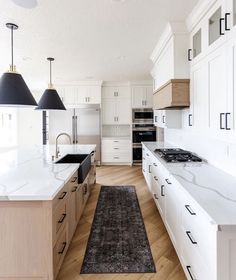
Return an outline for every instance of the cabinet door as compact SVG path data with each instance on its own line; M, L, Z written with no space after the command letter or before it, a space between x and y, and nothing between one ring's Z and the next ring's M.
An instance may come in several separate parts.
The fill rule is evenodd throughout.
M117 122L115 123L122 124L131 124L131 107L130 100L122 99L118 99L116 102L116 118Z
M82 215L84 207L84 200L83 193L83 189L82 185L79 185L79 187L76 193L76 214L77 224L80 219Z
M86 86L79 86L77 87L76 98L76 104L82 104L86 103L86 98L88 95L88 87Z
M86 103L97 104L101 104L101 87L99 86L89 86L88 89L88 95L86 101Z
M69 106L72 106L76 104L77 100L77 87L73 86L66 86L64 89L64 103Z
M116 113L116 102L112 99L103 99L102 104L102 116L103 124L117 124Z
M208 82L206 77L208 76L207 62L203 61L199 63L198 62L197 66L192 69L191 74L191 81L192 85L191 90L192 98L191 103L192 101L192 116L189 117L189 124L191 127L191 125L198 129L206 128L209 127L209 117L208 119L209 113L208 106L209 102L208 97Z
M209 99L210 121L210 128L217 132L225 130L225 114L224 114L227 110L227 93L226 70L226 61L225 48L221 47L210 56L208 61L209 93Z
M147 86L146 89L146 97L145 102L146 100L145 105L145 107L150 108L154 107L153 106L153 87L151 86Z
M76 228L77 222L77 212L76 208L77 204L77 194L78 188L77 184L73 185L72 183L69 188L69 193L68 208L69 222L68 220L69 226L69 239L70 241L72 237Z
M141 86L135 86L133 87L132 88L132 108L141 108L145 107L146 94L146 90L145 87Z

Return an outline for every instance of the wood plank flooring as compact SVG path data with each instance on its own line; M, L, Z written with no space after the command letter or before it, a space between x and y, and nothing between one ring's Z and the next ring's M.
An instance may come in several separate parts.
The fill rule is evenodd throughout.
M127 166L102 166L97 168L97 183L93 188L91 195L84 211L84 213L79 223L66 256L59 274L57 280L150 280L186 280L184 273L161 218L155 204L148 191L140 166L131 167ZM96 205L101 185L135 185L143 217L154 260L156 265L157 273L135 274L80 274L80 270L84 255Z

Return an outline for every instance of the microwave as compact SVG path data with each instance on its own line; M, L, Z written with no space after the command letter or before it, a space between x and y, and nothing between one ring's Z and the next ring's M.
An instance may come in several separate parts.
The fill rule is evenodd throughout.
M132 117L133 123L153 123L153 110L151 109L133 109L132 113Z

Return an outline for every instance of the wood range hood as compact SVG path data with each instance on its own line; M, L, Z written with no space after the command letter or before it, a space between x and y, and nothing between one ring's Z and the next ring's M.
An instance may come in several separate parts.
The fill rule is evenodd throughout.
M153 106L155 110L170 109L168 110L175 109L182 109L186 108L190 106L189 88L190 80L188 79L171 79L166 83L154 92L153 98L154 98Z

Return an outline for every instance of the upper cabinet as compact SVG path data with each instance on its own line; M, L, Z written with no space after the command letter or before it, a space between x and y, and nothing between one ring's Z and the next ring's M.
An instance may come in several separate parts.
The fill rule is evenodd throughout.
M151 85L147 86L143 86L139 85L137 86L133 86L131 87L132 97L132 108L152 108L153 106L153 88Z
M131 98L130 87L128 86L103 86L102 89L102 124L107 125L122 125L131 124Z
M99 82L96 84L88 85L90 84L82 85L84 84L78 85L68 85L60 86L56 87L60 96L62 99L64 103L67 108L76 108L76 107L81 105L82 104L101 104L101 82Z

